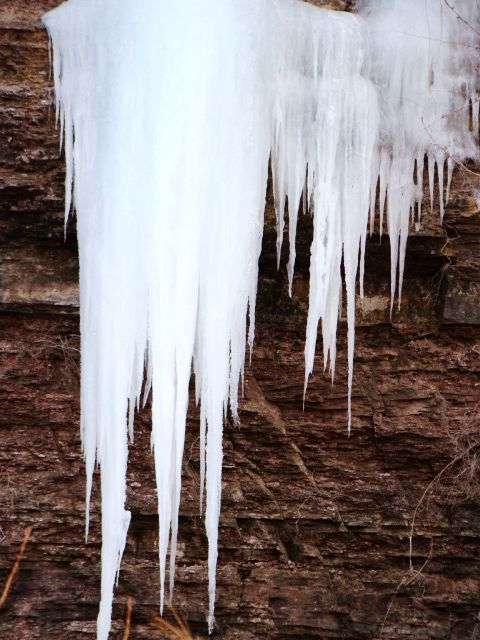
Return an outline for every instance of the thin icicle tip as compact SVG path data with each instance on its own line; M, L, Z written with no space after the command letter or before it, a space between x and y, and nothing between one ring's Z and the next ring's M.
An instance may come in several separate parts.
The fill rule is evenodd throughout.
M213 626L221 481L223 421L228 402L236 415L238 387L246 356L247 314L250 309L249 348L253 347L255 306L269 158L272 164L280 260L286 204L289 218L289 293L293 285L297 215L301 202L314 216L305 358L305 393L314 365L318 329L321 324L325 368L335 371L336 335L343 285L346 289L348 332L348 426L350 433L357 279L362 297L366 234L374 230L376 205L380 213L380 235L386 218L391 248L391 296L400 298L407 238L413 209L419 223L423 201L423 163L427 156L431 205L436 173L441 213L449 197L454 161L477 156L478 131L479 3L457 0L455 8L463 21L441 0L359 0L358 15L323 10L292 0L69 0L43 17L51 41L57 117L66 157L65 215L76 208L80 263L82 440L87 472L87 511L95 462L100 463L102 488L102 577L98 640L108 640L114 589L131 515L125 510L128 437L133 441L133 412L152 391L152 440L158 496L160 584L163 604L167 558L170 553L170 593L173 586L189 381L193 361L197 402L201 404L201 512L206 489L205 521L209 543L209 628ZM447 162L445 197L443 172Z

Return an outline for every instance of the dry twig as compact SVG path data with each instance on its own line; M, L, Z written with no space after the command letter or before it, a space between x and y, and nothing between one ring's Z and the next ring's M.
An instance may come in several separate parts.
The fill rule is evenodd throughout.
M480 35L480 34L479 30L474 27L470 22L461 15L455 7L448 0L444 0L445 4L456 16L463 23L477 34Z
M155 616L151 622L163 633L165 638L169 640L193 640L190 630L185 622L174 609L169 607L169 610L173 617L176 624L170 622L160 616Z
M134 603L134 599L129 595L127 598L127 606L124 632L122 640L128 640L130 635L131 625L132 612Z
M430 550L428 556L418 570L413 567L413 540L417 516L423 504L427 501L427 510L429 498L440 484L443 477L457 465L460 465L460 471L453 476L453 486L443 501L444 504L455 504L452 496L455 488L467 499L473 490L472 485L478 484L480 436L478 418L480 407L478 402L473 411L473 417L464 427L459 440L454 442L457 453L440 471L426 487L416 505L413 516L409 534L409 570L407 574L399 583L389 603L380 631L379 640L382 639L387 620L396 598L401 588L409 586L422 576L423 571L432 558L433 552L433 536L430 540Z
M14 580L18 571L23 557L25 553L26 547L32 533L32 527L30 526L25 529L23 539L18 551L16 559L14 564L10 572L4 587L2 594L0 598L0 609L2 608L7 600L10 591Z

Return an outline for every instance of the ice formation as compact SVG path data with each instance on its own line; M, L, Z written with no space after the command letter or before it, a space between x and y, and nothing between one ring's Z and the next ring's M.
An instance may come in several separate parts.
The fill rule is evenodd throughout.
M66 218L75 206L79 239L82 354L81 371L81 431L87 471L87 514L95 463L100 464L102 495L102 575L98 638L105 640L109 633L114 585L126 540L131 513L125 510L128 436L133 439L133 413L152 390L152 439L158 494L161 607L164 601L166 566L169 557L170 595L173 587L185 426L192 362L201 410L201 509L206 485L206 527L209 544L209 628L213 625L219 511L220 507L223 421L228 404L236 416L239 381L243 373L246 337L253 346L256 291L269 158L272 164L280 256L285 208L288 202L290 257L287 269L291 289L294 270L296 220L302 201L315 217L305 355L305 386L313 369L317 329L321 321L325 365L334 373L336 330L344 276L347 299L349 380L348 423L350 428L356 280L362 297L365 241L373 225L378 194L382 230L385 210L391 244L392 301L401 288L409 220L420 217L425 156L432 196L436 166L442 212L445 164L447 168L447 200L454 160L476 156L479 117L477 88L479 5L471 0L361 0L357 15L320 9L292 0L69 0L43 17L51 39L57 108L66 155Z

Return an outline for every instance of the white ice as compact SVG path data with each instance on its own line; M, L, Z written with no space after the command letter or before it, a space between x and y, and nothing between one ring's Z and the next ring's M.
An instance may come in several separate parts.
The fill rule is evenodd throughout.
M478 3L456 0L456 13L442 0L363 0L358 15L322 10L294 0L69 0L43 17L52 42L55 89L66 158L66 217L75 206L79 241L82 352L81 375L81 431L87 470L87 515L95 463L100 464L102 495L102 576L98 639L108 639L114 589L131 516L125 509L128 436L133 439L133 414L152 390L152 439L158 495L161 604L163 608L167 559L170 563L170 596L173 589L182 464L189 383L193 365L201 419L201 509L206 484L205 521L209 544L209 628L213 626L221 481L223 420L229 404L236 417L239 382L244 369L246 335L253 346L256 293L269 158L272 166L277 217L279 258L284 227L284 208L288 205L290 257L288 267L290 292L294 279L296 217L303 201L314 217L314 237L311 250L310 297L305 354L305 388L313 367L318 326L321 321L324 363L334 374L338 315L345 283L347 302L349 379L348 424L350 429L357 279L362 297L365 246L369 225L373 229L378 186L381 217L386 209L392 256L392 302L401 285L410 216L415 209L418 220L423 199L423 162L426 155L432 192L436 165L443 213L443 166L447 163L447 196L454 162L478 154Z

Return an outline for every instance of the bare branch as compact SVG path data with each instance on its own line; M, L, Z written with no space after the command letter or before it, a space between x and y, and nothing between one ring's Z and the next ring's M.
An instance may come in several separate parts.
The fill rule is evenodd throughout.
M15 578L20 566L20 564L24 556L27 544L30 539L32 532L32 527L30 526L25 529L23 539L19 548L15 562L10 572L4 587L2 594L0 598L0 609L2 608L7 600L10 591Z

